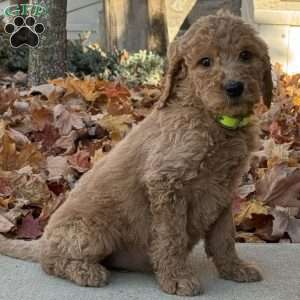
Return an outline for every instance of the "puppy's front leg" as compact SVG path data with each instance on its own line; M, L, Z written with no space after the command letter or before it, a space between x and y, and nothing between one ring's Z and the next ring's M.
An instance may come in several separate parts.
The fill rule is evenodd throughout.
M239 282L248 282L259 281L263 279L256 267L239 259L235 249L235 238L234 240L235 230L232 215L231 207L225 210L208 233L207 233L205 242L205 246L207 254L212 257L220 275L222 278Z
M152 237L150 249L150 255L152 260L153 268L160 284L161 289L165 292L171 294L175 294L183 296L193 296L201 293L202 291L199 280L192 272L187 262L188 252L188 237L186 232L187 216L187 204L185 200L178 191L174 191L164 183L157 183L149 188L150 201L152 216L152 226L151 231Z

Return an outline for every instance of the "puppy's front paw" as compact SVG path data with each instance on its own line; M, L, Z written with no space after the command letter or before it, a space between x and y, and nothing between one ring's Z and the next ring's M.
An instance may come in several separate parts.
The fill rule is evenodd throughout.
M200 281L196 276L190 275L189 276L185 275L186 276L179 276L175 278L171 278L168 276L162 276L159 278L160 288L165 292L169 294L175 294L179 296L195 296L203 293L203 290Z
M236 281L237 282L251 282L260 281L263 279L261 274L259 270L253 265L243 262L239 262L226 266L228 267L220 270L219 271L220 275L223 279Z

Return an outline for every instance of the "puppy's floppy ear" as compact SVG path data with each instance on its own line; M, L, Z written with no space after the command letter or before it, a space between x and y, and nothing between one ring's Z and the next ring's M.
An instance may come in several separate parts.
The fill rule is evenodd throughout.
M186 66L180 50L180 38L178 38L172 42L169 47L168 52L168 64L166 74L164 80L164 85L163 90L158 102L158 108L163 108L166 104L171 94L176 81L185 78L187 72L186 67Z
M273 87L272 72L272 68L269 57L267 57L266 67L265 70L263 78L262 92L264 104L268 107L270 107L273 95Z

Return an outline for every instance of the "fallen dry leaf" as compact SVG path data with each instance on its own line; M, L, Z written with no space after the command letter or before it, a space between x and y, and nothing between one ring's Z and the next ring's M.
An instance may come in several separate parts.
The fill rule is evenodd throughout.
M7 197L11 195L12 193L12 189L9 182L6 178L0 177L0 197Z
M25 144L21 151L17 151L16 144L12 139L9 134L5 134L2 139L2 148L0 151L0 169L8 171L17 170L27 165L30 165L34 167L37 167L43 164L44 159L42 155L35 145L31 144Z
M251 183L252 184L246 184L239 187L236 192L237 194L240 198L244 198L248 197L251 193L255 192L256 188L255 189L255 184Z
M23 146L30 143L30 141L27 137L27 136L22 133L21 132L16 130L12 128L10 128L7 132L8 136L19 146Z
M6 129L6 124L4 120L0 120L0 139L2 139L5 133Z
M93 78L87 79L87 78L83 80L76 79L72 80L71 83L73 87L76 91L79 94L87 101L93 102L100 98L101 92L98 90L97 79Z
M272 216L274 217L273 224L273 228L272 235L281 238L283 237L285 233L287 233L291 239L293 243L300 243L300 219L297 219L289 214L288 209L280 208L281 207L277 207L271 211Z
M81 150L79 151L70 157L69 156L68 162L69 162L71 167L81 173L83 173L90 169L91 165L90 158L90 153L87 151Z
M296 106L300 106L300 96L297 96L293 98L293 104Z
M15 226L14 224L7 219L1 215L1 212L0 215L0 233L6 233L11 231Z
M53 102L57 100L63 96L65 91L64 90L64 89L60 87L56 87L55 85L51 84L44 84L42 85L41 85L33 87L32 88L29 92L30 95L34 95L39 94L43 95L45 98L51 102Z
M58 104L54 109L54 122L55 126L59 131L61 135L66 135L70 134L70 133L73 128L76 129L81 129L85 127L85 124L84 124L81 116L77 113L71 112L66 109L62 104Z
M13 182L14 186L14 194L16 198L25 200L27 204L33 204L39 206L44 206L42 205L50 200L52 196L45 181L43 179L40 174L33 174L29 177L25 174L21 174L16 177Z
M33 126L35 130L39 130L40 131L44 130L47 125L51 125L53 122L53 115L52 111L44 107L40 107L42 108L36 108L32 110L31 115Z
M23 207L27 204L26 201L20 200L16 200L14 207L11 209L10 209L4 213L2 213L2 215L16 226L18 226L19 222L18 222L22 217L27 215L29 211L29 210Z
M268 215L269 214L269 210L262 202L254 200L250 201L248 201L241 204L240 211L237 213L236 213L234 217L235 223L237 226L241 224L246 220L248 219L252 219L252 215L255 214L260 215L260 214L264 215Z
M104 128L110 132L110 135L113 141L117 142L124 138L126 135L130 130L135 121L132 115L113 116L109 115L106 115L101 118L100 118L98 122L99 122L100 126Z
M133 112L133 109L130 102L127 100L121 99L116 97L114 98L110 98L108 99L107 108L107 112L112 115L114 116L119 115L129 114Z
M36 145L32 144L25 144L25 145L22 149L18 154L16 158L15 170L16 169L20 169L28 165L34 168L38 168L44 165L45 161L45 159L41 152L37 149Z
M7 89L0 88L0 114L2 114L7 111L7 110L19 96L19 94L18 90L13 88Z
M53 156L49 156L47 159L47 169L49 173L48 176L48 180L51 181L58 181L62 178L66 178L71 172L71 170L66 157L62 156L58 156L54 157Z
M76 141L79 135L77 131L73 130L67 135L66 136L62 136L55 142L54 147L57 147L62 149L65 150L64 155L71 154L76 150L75 140Z
M66 97L75 94L80 95L87 101L93 102L97 100L100 96L101 94L99 90L99 81L95 78L87 77L83 80L78 78L74 76L69 76L65 79L61 78L50 81L52 83L57 86L64 88L66 92Z
M291 149L292 143L289 143L277 144L272 138L263 141L263 150L256 152L253 153L254 156L263 157L268 160L268 162L274 161L273 162L277 161L279 163L287 161L289 161L291 155L293 151ZM269 168L270 166L277 164L275 163L268 163Z
M13 204L15 201L16 200L12 197L6 198L8 197L0 197L0 209L3 208L7 210L10 209L10 208Z
M32 132L32 141L37 144L41 145L40 150L45 153L43 154L50 155L54 152L53 148L55 148L55 145L57 141L60 137L58 130L52 125L46 125L44 129L41 131L36 131Z
M277 206L288 207L300 207L300 201L299 197L300 189L300 168L291 168L285 163L275 165L272 169L268 170L261 180L258 181L256 187L257 194L257 198L264 202L273 207Z
M33 214L29 214L23 218L21 224L18 228L17 232L17 236L18 238L27 239L36 239L42 235L42 229L40 224L39 223L39 219L34 219L32 215Z
M238 231L236 234L236 241L242 243L265 243L265 241L261 239L253 233L248 232Z
M6 133L2 138L2 148L0 151L0 168L7 171L15 169L17 153L16 149L16 145L12 140Z
M255 235L259 237L261 239L267 242L278 242L279 238L273 235L272 236L273 228L273 217L270 213L269 215L256 215L254 216L253 225L254 225L251 230L255 229Z

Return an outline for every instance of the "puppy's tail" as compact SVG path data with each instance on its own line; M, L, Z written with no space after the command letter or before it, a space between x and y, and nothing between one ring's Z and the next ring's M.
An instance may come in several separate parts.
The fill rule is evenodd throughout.
M14 240L8 239L2 235L0 233L0 254L15 258L17 258L23 260L27 260L35 262L39 262L40 253L41 249L41 238L40 240L30 241Z

